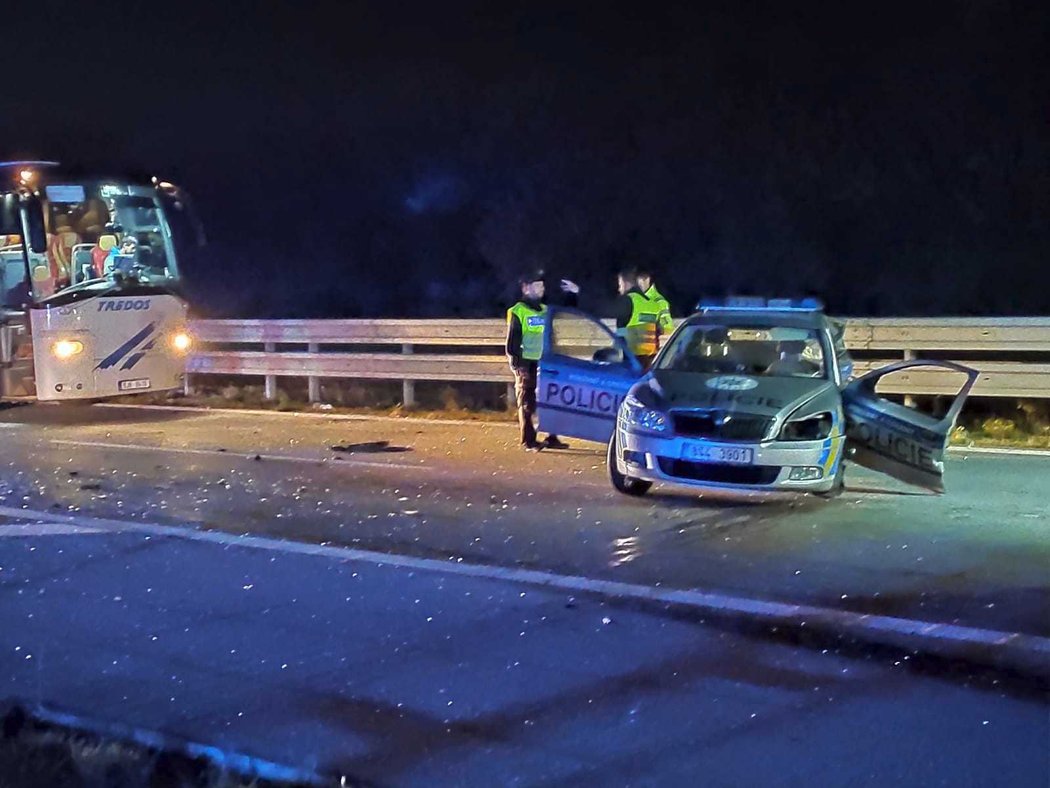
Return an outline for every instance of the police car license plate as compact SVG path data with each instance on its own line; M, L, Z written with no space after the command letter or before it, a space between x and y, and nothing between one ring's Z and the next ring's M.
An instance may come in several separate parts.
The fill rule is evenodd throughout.
M738 464L745 465L752 464L754 460L753 449L744 447L730 447L712 446L701 443L684 443L682 451L682 458L696 462Z
M142 390L150 388L150 379L134 379L132 380L125 380L119 381L118 386L119 390L124 391Z

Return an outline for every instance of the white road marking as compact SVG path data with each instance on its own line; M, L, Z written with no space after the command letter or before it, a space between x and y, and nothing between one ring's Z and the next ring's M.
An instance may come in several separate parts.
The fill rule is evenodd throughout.
M353 459L335 459L323 457L308 457L272 454L256 454L249 452L223 451L208 449L196 449L181 447L158 446L61 439L51 439L50 444L83 447L185 454L246 459L251 459L257 456L265 460L319 465L361 467L390 468L413 470L428 468L424 465L415 465L368 461Z
M763 623L828 628L842 635L862 636L899 645L902 638L911 647L923 645L933 649L955 646L1003 649L1007 647L1037 666L1050 664L1050 638L1032 635L879 615L870 615L843 610L734 596L726 593L696 589L673 589L509 567L467 563L457 560L446 561L327 545L320 545L270 538L147 523L70 515L0 506L0 516L23 519L37 518L44 523L57 523L121 533L139 533L221 545L360 562L577 592L675 605L702 613L741 615Z
M201 414L232 415L271 416L325 420L332 421L367 421L390 422L405 425L421 424L511 428L518 428L516 421L493 421L458 419L441 419L354 414L316 412L278 411L259 409L220 408L167 405L97 403L93 407L124 409L135 409L161 411L189 412Z
M92 534L105 533L105 530L76 524L46 522L4 524L0 525L0 538L9 537L48 536L80 534Z
M217 450L115 443L96 441L86 441L63 439L51 439L50 444L80 447L140 451L147 451L245 459L253 459L255 454L230 451L221 452ZM270 454L258 454L260 458L269 461L281 461L336 468L343 467L365 467L369 468L426 471L432 470L433 466L425 464L414 465L392 462L377 462L353 459L317 458ZM585 487L608 491L612 488L607 484L578 481L573 483L573 487ZM477 473L460 474L450 473L446 468L441 475L443 479L453 478L472 479L477 478Z
M1046 458L1050 458L1050 450L1042 449L1031 449L996 447L975 447L953 446L948 449L954 453L970 453L979 454L1033 456Z
M449 425L483 427L516 428L517 424L512 421L494 421L442 419L403 417L357 414L338 414L319 412L295 412L258 409L210 408L188 406L102 403L98 403L93 407L135 409L161 411L189 412L202 414L267 416L317 419L335 421L366 421L389 422L405 425L419 424L434 425ZM949 446L947 450L953 453L964 452L1011 455L1050 457L1050 449Z

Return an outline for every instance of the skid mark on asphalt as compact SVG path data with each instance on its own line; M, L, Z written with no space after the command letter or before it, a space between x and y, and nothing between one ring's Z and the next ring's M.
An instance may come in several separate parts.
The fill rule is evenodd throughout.
M716 529L723 530L748 523L753 519L751 515L740 515L717 521L713 524Z
M275 454L257 454L211 449L196 449L180 447L152 446L92 441L61 439L51 439L50 444L60 446L67 446L162 453L184 454L189 455L253 459L257 457L263 460L315 465L324 465L330 467L358 467L391 468L403 470L424 469L428 466L390 462L370 461L340 458L336 460L324 457L309 457Z
M660 528L656 535L666 540L681 537L688 537L703 538L717 531L723 531L734 526L741 526L753 520L752 515L737 515L717 510L713 510L687 517Z

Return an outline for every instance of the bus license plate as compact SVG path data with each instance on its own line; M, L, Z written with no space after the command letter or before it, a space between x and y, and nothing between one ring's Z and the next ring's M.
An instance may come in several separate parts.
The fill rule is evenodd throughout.
M682 458L697 462L735 464L748 465L753 463L753 449L741 447L728 447L712 446L700 443L687 443L683 445Z
M124 391L142 390L150 388L150 379L134 379L132 380L127 380L119 381L118 386L119 390Z

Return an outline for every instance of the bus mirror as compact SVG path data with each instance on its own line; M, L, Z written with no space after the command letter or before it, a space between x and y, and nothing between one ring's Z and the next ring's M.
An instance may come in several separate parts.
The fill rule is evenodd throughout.
M170 183L164 182L158 188L161 199L165 207L168 221L173 233L182 240L182 244L191 244L201 248L206 246L207 242L203 226L197 214L192 200L189 194Z
M14 194L5 194L0 199L0 235L22 235L22 231L18 197Z
M40 199L35 195L27 196L23 203L26 217L27 233L30 249L33 253L40 254L46 253L48 244L44 223L43 205Z

